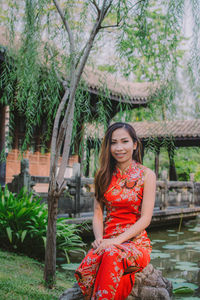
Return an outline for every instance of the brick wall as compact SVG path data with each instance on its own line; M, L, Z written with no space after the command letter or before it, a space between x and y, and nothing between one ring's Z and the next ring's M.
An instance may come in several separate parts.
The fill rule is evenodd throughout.
M29 171L31 175L40 176L49 176L50 162L50 153L42 154L39 152L32 153L28 151L23 154L23 158L25 158L29 160ZM6 167L6 183L11 182L13 178L13 176L19 174L20 172L20 165L21 155L18 149L12 149L8 154L7 158ZM79 156L75 155L69 158L68 165L70 167L72 167L74 163L78 162L78 157Z

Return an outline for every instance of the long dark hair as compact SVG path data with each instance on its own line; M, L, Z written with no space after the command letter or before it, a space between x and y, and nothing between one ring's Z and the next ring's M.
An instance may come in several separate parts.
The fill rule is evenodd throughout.
M120 128L124 128L129 134L133 141L133 143L137 143L137 148L133 151L133 155L132 158L137 162L141 163L141 143L137 136L135 131L134 129L130 124L121 122L116 122L108 127L103 140L100 153L100 167L95 177L95 195L96 199L100 202L103 201L104 195L111 181L111 178L116 165L116 161L112 156L110 151L112 135L115 130Z

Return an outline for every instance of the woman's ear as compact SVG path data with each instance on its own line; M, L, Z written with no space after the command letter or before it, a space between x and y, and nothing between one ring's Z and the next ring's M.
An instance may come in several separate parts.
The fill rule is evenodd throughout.
M133 145L133 150L136 150L137 148L137 140Z

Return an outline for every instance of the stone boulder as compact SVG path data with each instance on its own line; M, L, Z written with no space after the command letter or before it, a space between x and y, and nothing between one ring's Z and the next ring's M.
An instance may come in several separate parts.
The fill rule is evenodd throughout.
M136 273L135 278L135 283L131 293L126 300L170 300L172 296L172 283L162 276L162 272L155 269L150 263L142 272ZM82 300L84 299L77 282L73 287L65 291L58 300Z
M171 282L162 276L162 272L161 271L154 268L152 264L150 264L145 268L144 268L142 272L136 273L135 278L135 283L131 293L128 297L127 300L170 300L172 296L172 291L173 287Z

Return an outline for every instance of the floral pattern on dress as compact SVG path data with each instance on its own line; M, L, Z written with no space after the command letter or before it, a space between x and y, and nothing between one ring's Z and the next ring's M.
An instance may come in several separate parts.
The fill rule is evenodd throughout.
M87 299L96 300L96 299L107 300L121 300L126 298L130 292L134 283L134 276L135 272L141 271L150 261L151 246L150 241L145 230L137 236L119 245L113 245L102 250L100 254L93 253L93 249L90 250L75 273L76 278L83 293ZM126 170L123 174L117 167L114 172L109 186L105 194L106 218L104 224L104 234L103 238L113 238L122 233L132 226L141 216L141 208L143 196L144 179L146 168L139 163L133 162ZM131 267L135 269L129 275L129 269L132 270Z

